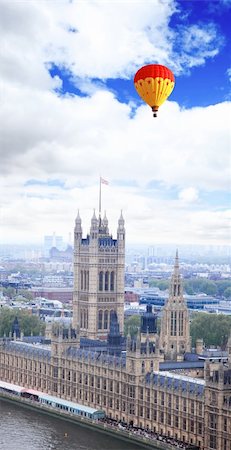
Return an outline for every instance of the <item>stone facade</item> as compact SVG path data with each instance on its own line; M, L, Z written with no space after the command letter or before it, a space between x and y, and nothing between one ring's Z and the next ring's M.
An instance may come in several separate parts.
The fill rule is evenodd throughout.
M184 302L177 255L172 279L169 299L164 309L161 334L157 334L156 325L151 309L141 321L141 328L135 341L128 335L125 352L121 351L119 356L114 356L107 352L96 350L102 340L87 349L81 347L80 338L103 339L109 333L109 319L111 310L123 331L124 263L124 221L121 214L118 225L117 240L113 240L108 231L107 219L98 220L94 214L91 224L90 236L83 240L82 235L81 218L77 216L75 230L75 275L73 328L56 330L51 337L51 345L31 344L16 338L16 332L13 340L6 338L0 339L0 380L40 391L72 401L99 409L103 409L108 417L195 445L202 450L231 450L231 337L228 343L228 363L207 363L204 379L167 371L160 371L160 364L166 359L182 359L185 352L190 350L189 323L187 307ZM119 336L116 321L112 339Z
M122 212L118 222L117 239L113 239L109 233L107 217L97 219L94 212L91 222L90 234L83 240L81 221L79 214L76 219L74 237L74 283L73 306L73 325L76 329L80 329L80 335L93 339L106 339L109 330L110 320L110 315L116 312L121 330L123 330L124 316L124 275L125 253L125 234L124 221Z
M93 351L80 349L79 340L74 330L61 330L53 336L51 348L46 349L42 346L24 343L16 340L2 339L0 345L0 379L11 383L18 384L27 388L38 390L76 402L104 410L109 417L163 434L195 445L204 450L231 450L231 359L226 367L222 365L214 367L211 362L206 369L206 380L202 380L168 372L158 372L158 346L152 345L148 335L146 341L142 343L139 336L135 343L128 339L126 356L117 357L98 353Z

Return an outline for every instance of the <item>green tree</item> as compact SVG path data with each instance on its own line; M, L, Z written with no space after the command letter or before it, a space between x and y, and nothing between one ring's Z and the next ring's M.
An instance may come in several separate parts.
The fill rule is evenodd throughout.
M221 314L222 315L213 314L199 313L195 313L192 317L190 331L192 339L192 345L195 346L196 341L198 338L202 338L206 346L212 346L210 345L219 346L225 348L231 329L231 317Z
M169 284L170 284L169 280L160 280L157 285L160 290L163 291L169 288Z
M13 298L16 294L16 289L12 287L6 287L8 288L3 288L3 294L8 297L11 298Z
M124 327L124 333L126 337L128 335L128 331L130 331L130 333L131 337L135 337L137 334L138 330L140 326L140 316L138 315L134 315L127 318L125 318Z
M224 291L228 288L231 287L231 281L229 280L220 280L216 281L217 288L217 292L219 296L223 296L224 295Z
M13 310L8 308L1 308L0 313L0 336L3 337L4 335L9 336L9 333L11 333L13 323L16 316L18 319L20 328L26 337L32 334L37 335L44 334L45 330L45 324L41 322L37 316L32 315L27 311L16 309Z
M223 294L226 299L230 299L231 297L231 287L227 287L224 291Z
M22 295L25 299L29 300L29 301L33 299L33 294L27 289L19 289L18 291L18 295Z

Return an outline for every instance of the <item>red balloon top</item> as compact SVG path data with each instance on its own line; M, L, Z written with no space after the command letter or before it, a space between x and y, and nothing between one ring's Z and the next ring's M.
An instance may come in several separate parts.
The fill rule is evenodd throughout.
M135 83L141 79L145 79L148 77L154 78L159 77L164 79L168 78L171 81L175 82L175 79L173 74L170 69L164 66L156 64L152 64L144 66L143 67L139 69L135 75L134 79L134 83Z

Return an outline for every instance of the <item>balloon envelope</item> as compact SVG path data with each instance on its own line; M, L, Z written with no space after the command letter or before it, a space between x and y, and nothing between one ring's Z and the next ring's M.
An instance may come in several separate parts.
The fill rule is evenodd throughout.
M143 100L151 107L154 112L158 111L159 106L161 106L171 93L174 87L175 83L175 79L173 74L170 69L164 66L156 64L152 64L143 67L137 71L135 75L134 80L135 87L138 93Z

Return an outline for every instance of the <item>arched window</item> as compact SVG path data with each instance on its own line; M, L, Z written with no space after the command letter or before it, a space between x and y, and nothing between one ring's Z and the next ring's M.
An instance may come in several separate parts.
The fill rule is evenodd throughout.
M80 317L80 327L83 328L83 312L81 308Z
M146 362L142 361L142 373L146 372L145 371L145 363Z
M103 291L103 275L104 275L102 271L99 273L99 291Z
M81 290L83 290L83 272L81 269Z
M87 290L89 290L89 271L87 271Z
M107 309L104 313L104 329L106 329L107 331L108 327L108 312Z
M114 291L115 274L113 270L110 275L110 291Z
M87 314L85 308L84 310L84 326L85 330L87 326Z
M84 290L86 290L87 284L87 274L85 269L84 271Z
M98 315L98 329L101 330L102 328L102 320L103 314L102 310L99 310Z
M109 289L109 274L108 270L105 274L105 291L108 291Z

